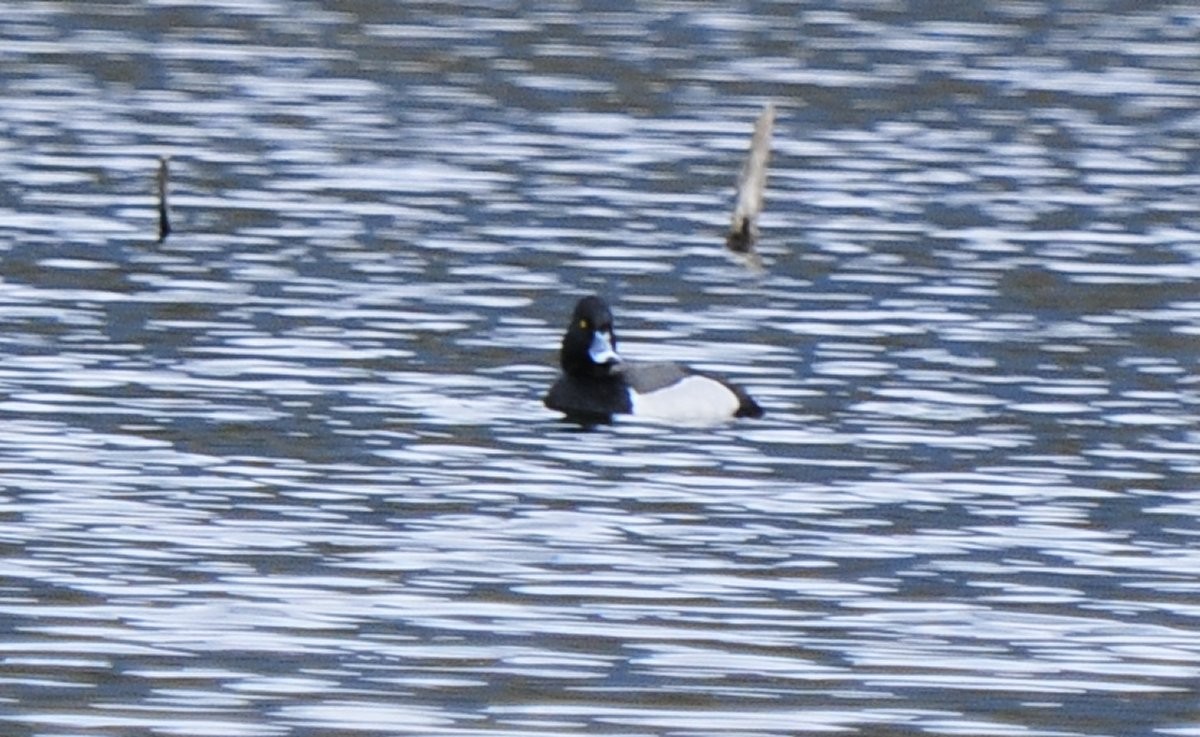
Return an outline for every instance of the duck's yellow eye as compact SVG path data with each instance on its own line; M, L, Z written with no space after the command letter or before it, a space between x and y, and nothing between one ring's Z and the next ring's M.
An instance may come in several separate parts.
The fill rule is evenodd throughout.
M579 322L579 327L585 330L589 328L589 321L586 319L581 319Z

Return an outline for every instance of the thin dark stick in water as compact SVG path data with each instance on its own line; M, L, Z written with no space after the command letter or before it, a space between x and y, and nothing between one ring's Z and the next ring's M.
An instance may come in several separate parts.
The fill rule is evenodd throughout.
M157 178L158 200L159 228L158 242L163 243L171 232L168 210L168 193L169 159L166 155L159 158L159 165Z
M770 159L770 147L775 111L772 103L768 103L756 122L748 155L737 181L735 206L730 229L727 235L726 244L730 251L746 256L751 265L761 268L761 259L754 247L758 236L757 218L762 209L768 164Z

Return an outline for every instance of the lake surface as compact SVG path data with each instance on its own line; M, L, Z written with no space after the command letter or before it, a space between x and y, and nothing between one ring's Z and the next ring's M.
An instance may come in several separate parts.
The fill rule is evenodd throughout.
M284 3L264 1L185 4L8 3L0 14L0 733L7 735L793 735L1200 735L1200 11L1193 2L831 3ZM744 384L768 416L705 429L626 421L582 432L540 405L574 300L594 291L612 302L627 356L681 360ZM768 100L779 108L761 243L768 269L757 275L722 250L735 181L755 118ZM154 176L159 155L171 156L173 235L157 245Z

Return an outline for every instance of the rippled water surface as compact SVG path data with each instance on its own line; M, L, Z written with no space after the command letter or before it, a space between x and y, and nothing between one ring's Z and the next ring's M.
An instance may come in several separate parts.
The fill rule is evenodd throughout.
M1191 3L541 3L9 3L0 13L0 487L0 732L6 735L783 735L825 731L878 735L1200 735L1200 11ZM697 429L630 421L582 432L540 406L572 303L589 291L613 302L627 355L683 361L739 381L768 409L765 419ZM723 233L753 120L768 100L779 108L761 246L768 269L757 275L723 253ZM159 155L171 156L174 234L157 245L154 176Z

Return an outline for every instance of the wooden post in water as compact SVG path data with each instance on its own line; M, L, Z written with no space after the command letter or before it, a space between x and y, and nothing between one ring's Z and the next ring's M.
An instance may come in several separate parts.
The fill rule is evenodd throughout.
M761 269L761 258L754 247L758 236L757 218L762 210L768 163L770 159L770 146L775 114L773 104L768 102L755 124L749 152L737 181L735 205L730 229L726 237L726 244L730 251L744 255L751 266Z
M163 243L171 232L171 228L169 220L168 199L169 156L160 156L157 178L158 204L159 223L158 232L158 243Z

